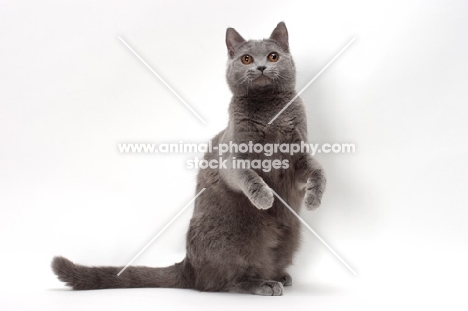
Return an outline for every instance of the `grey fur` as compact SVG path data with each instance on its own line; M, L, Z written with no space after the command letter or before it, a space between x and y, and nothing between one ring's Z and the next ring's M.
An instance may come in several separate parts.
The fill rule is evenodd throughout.
M53 258L52 268L61 280L75 289L92 289L138 287L160 287L189 288L205 291L228 291L267 295L282 295L284 286L292 285L292 278L286 271L299 245L300 224L297 218L278 200L274 198L271 188L277 193L298 213L303 202L308 209L318 208L325 188L325 179L322 168L308 153L291 155L278 152L268 159L289 160L289 169L274 169L268 173L255 169L235 169L231 166L226 169L203 169L198 172L196 194L204 187L205 192L196 199L194 211L187 234L187 257L181 262L167 268L130 267L118 277L121 267L88 267L77 265L62 257ZM257 41L246 41L232 28L227 29L226 40L228 51L227 81L233 94L229 109L230 118L227 128L213 138L213 146L231 141L238 143L299 143L307 140L307 130L305 110L299 97L269 126L268 122L295 96L295 67L289 51L288 36L285 24L281 21L268 39ZM232 158L243 159L267 159L263 154L226 153L223 157L229 164ZM239 58L245 54L251 55L255 61L245 66ZM270 52L275 52L280 56L277 62L266 61ZM206 153L205 160L218 159L218 153ZM256 68L265 65L263 73Z

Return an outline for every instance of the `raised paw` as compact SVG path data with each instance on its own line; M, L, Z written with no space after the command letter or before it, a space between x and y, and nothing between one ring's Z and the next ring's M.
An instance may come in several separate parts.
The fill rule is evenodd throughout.
M271 281L266 281L257 289L258 290L254 293L258 295L271 296L281 296L283 293L283 285L281 282Z
M320 180L309 178L307 182L305 195L304 202L306 209L310 210L314 210L320 206L323 193L324 189L323 190L324 186Z
M266 209L270 208L273 204L274 200L274 196L272 191L271 190L266 184L267 183L255 183L250 189L249 198L253 205L259 209L265 210Z

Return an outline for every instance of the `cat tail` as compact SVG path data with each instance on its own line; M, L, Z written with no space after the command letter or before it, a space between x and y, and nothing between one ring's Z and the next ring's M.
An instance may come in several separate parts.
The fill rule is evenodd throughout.
M121 271L123 267L91 267L75 264L71 261L63 257L54 257L51 264L53 272L57 275L59 279L75 290L84 290L114 288L130 288L153 287L178 288L190 288L192 287L190 266L185 259L181 262L168 267L160 268L155 268L139 266L130 266L118 276L117 274Z

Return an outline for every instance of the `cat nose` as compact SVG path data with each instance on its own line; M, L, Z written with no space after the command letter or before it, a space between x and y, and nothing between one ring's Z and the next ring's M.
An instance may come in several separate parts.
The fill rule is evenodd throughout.
M256 68L262 72L266 69L266 66L259 66Z

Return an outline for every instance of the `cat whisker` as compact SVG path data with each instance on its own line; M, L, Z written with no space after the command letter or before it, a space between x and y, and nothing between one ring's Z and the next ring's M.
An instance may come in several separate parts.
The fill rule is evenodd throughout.
M237 84L245 82L245 81L247 77L247 75L242 76L241 78L237 79L235 83Z

